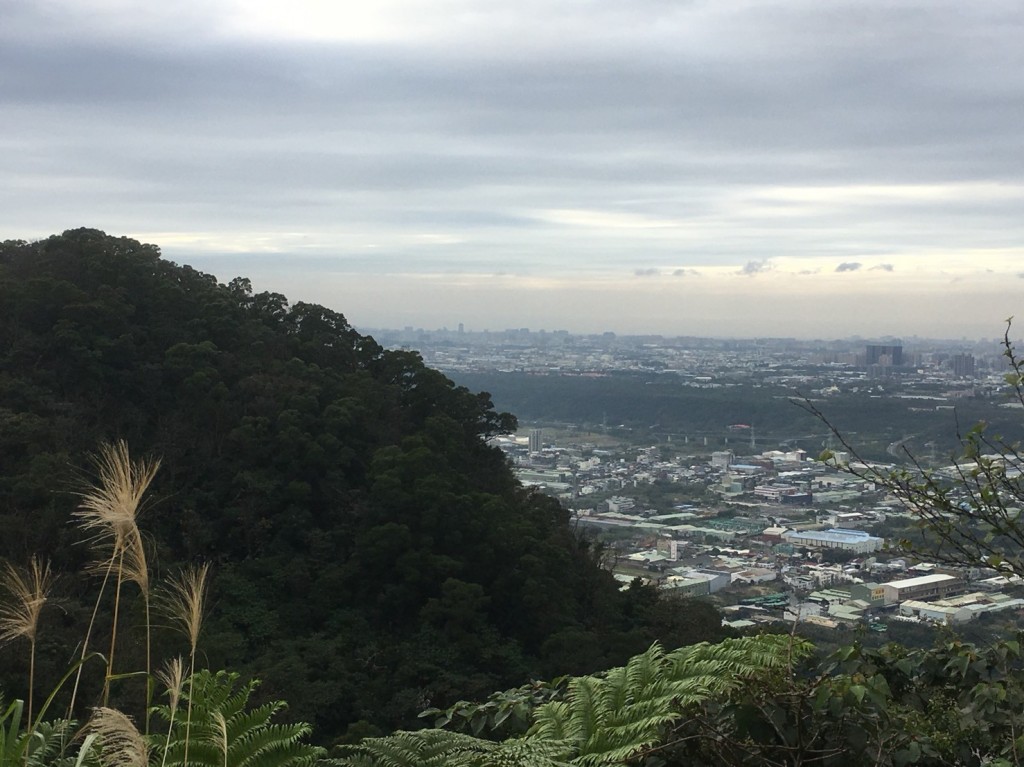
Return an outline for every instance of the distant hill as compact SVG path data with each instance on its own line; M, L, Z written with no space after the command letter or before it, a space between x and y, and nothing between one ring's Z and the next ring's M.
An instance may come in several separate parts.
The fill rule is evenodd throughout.
M821 452L829 437L827 426L792 402L800 397L800 391L782 386L740 384L714 389L699 389L683 386L676 376L623 372L597 377L570 375L535 375L519 372L459 372L451 375L460 385L489 390L498 407L514 410L524 422L608 426L612 432L640 444L670 438L680 450L700 451L706 443L706 451L730 448L742 453L773 448L783 444L801 447L813 456ZM944 410L911 398L881 397L862 390L818 399L817 405L834 426L847 436L863 456L884 461L901 457L886 450L893 442L905 442L917 456L935 455L940 461L959 450L958 432L981 420L990 425L990 434L1000 434L1009 442L1024 439L1024 434L1017 411L1005 407L1006 398L967 398L942 403ZM733 424L753 425L756 449L749 448L751 433L728 428Z
M48 554L65 572L80 572L88 556L69 520L87 457L103 440L126 439L134 453L163 457L148 509L140 520L162 574L181 562L211 561L214 568L213 606L203 647L209 667L227 667L264 678L263 695L290 700L294 717L314 722L321 738L336 737L360 719L372 726L411 725L420 710L545 675L590 671L620 663L659 636L669 645L721 636L715 611L697 604L684 609L664 605L645 587L623 592L598 563L601 554L575 535L567 514L556 502L520 488L500 451L486 445L485 437L516 428L511 414L494 412L489 395L473 393L423 365L416 353L386 351L334 311L269 292L254 294L246 278L219 285L215 278L162 259L157 247L80 228L37 242L7 241L0 249L0 556L22 563L33 552ZM87 621L84 576L67 581L70 600L42 654L51 677L67 665L79 621ZM8 657L2 656L0 679L15 679Z

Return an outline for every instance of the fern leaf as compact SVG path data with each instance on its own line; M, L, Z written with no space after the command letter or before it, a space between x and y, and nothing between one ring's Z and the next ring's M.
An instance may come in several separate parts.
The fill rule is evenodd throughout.
M424 730L416 732L399 731L387 737L366 739L358 745L347 747L349 754L340 759L339 764L348 767L474 767L485 764L480 759L499 748L497 744L460 733L441 730Z

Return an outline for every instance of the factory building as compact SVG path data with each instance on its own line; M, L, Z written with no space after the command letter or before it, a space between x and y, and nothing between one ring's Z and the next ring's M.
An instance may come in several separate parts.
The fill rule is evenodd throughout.
M794 545L815 548L825 548L838 549L860 554L880 550L884 544L884 539L872 536L865 531L848 529L835 528L830 530L820 531L791 531L784 534L786 541Z

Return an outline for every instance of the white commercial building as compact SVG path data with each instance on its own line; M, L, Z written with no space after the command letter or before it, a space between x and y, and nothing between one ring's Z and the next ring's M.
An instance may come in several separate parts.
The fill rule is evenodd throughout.
M815 548L830 548L848 551L859 554L867 553L879 550L884 544L884 539L872 536L865 531L835 528L823 531L793 531L783 534L786 541L794 545Z
M964 587L963 580L954 576L946 574L932 574L914 578L899 580L881 584L884 595L884 601L886 605L912 600L919 600L933 598L942 598L962 591Z

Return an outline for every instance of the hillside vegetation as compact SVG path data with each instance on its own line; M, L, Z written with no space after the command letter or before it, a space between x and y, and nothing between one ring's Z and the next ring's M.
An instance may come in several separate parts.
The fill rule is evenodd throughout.
M64 613L52 612L40 637L38 674L52 686L69 665L95 595L96 580L81 574L91 554L70 520L99 445L125 439L134 454L162 459L138 522L156 575L183 563L211 563L213 575L202 664L262 677L261 699L287 698L293 717L314 722L319 739L335 739L358 721L361 731L412 724L423 707L474 697L535 677L588 672L622 663L658 638L670 646L722 636L714 610L700 604L669 609L644 587L624 592L598 564L600 554L577 537L560 505L517 485L501 452L486 445L486 437L515 428L513 416L495 411L487 394L475 394L425 366L415 353L387 351L352 329L340 313L268 292L255 293L245 278L219 285L214 277L162 259L158 247L82 228L37 242L7 241L0 248L0 557L20 564L40 552L66 577ZM3 653L0 670L7 696L21 696L23 657ZM120 654L126 667L144 668L142 631L126 635ZM125 615L141 618L143 601L126 593ZM157 633L154 642L172 649L176 639Z

